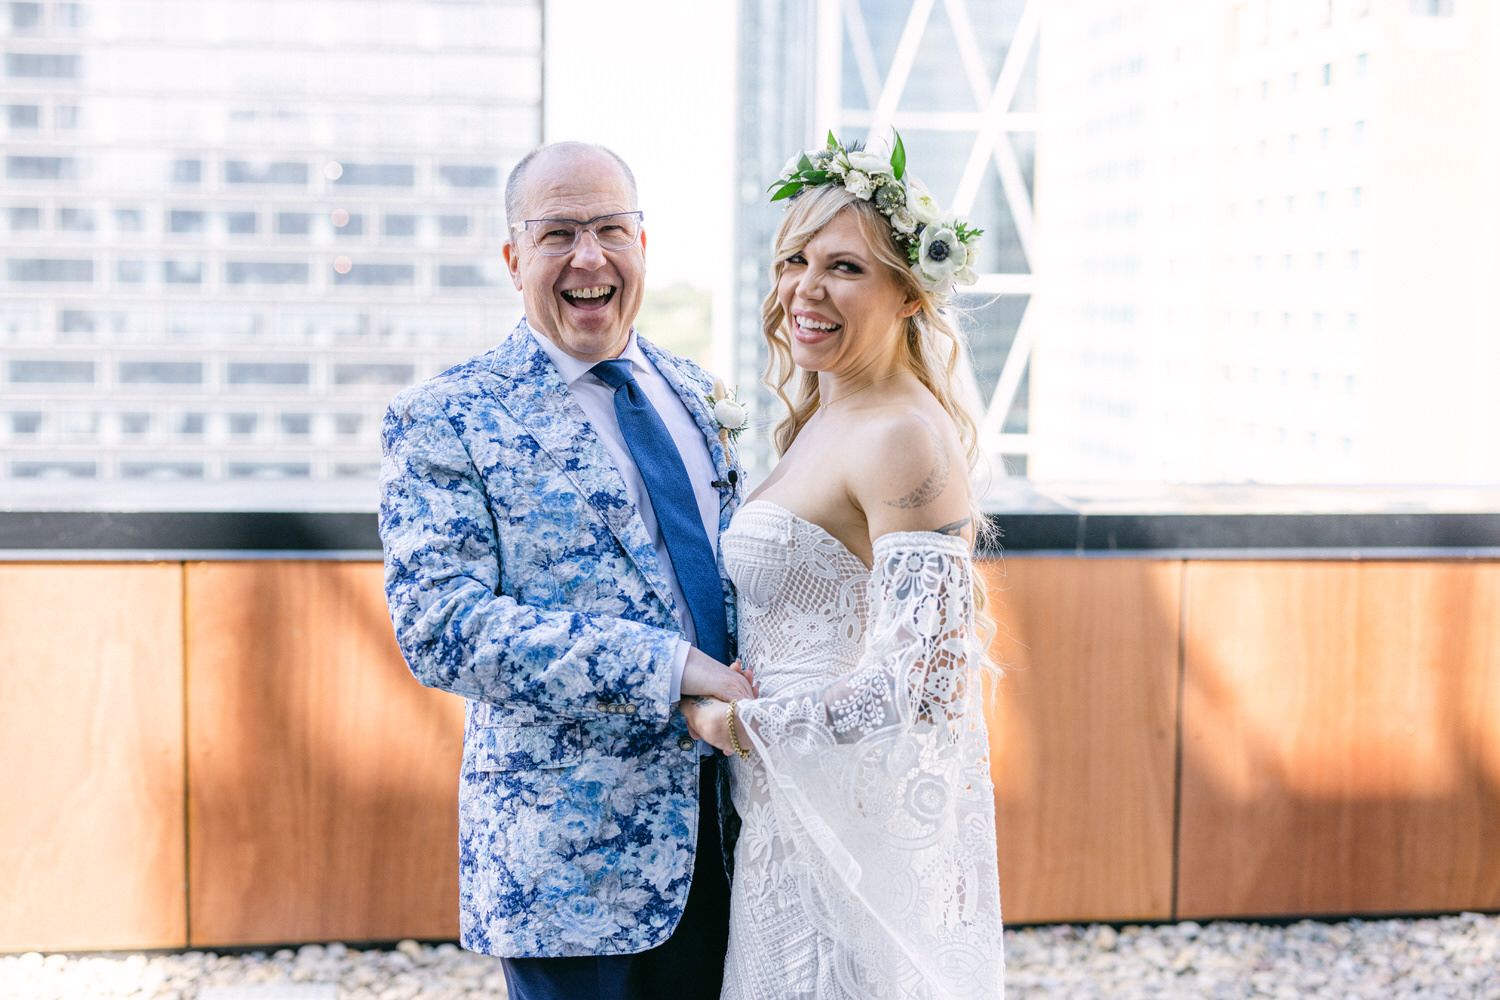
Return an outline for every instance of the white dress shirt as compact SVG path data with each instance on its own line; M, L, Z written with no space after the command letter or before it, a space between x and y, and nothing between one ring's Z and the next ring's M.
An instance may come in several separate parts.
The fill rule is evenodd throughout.
M531 329L533 337L555 365L622 476L630 499L639 511L681 614L684 639L679 641L674 664L669 701L680 699L681 680L689 650L696 640L695 628L642 477L621 431L614 405L614 389L590 372L594 363L571 357L548 338ZM711 549L717 555L720 503L718 490L712 484L716 476L706 439L683 400L644 354L632 329L626 346L618 357L631 363L634 377L664 423L686 468Z

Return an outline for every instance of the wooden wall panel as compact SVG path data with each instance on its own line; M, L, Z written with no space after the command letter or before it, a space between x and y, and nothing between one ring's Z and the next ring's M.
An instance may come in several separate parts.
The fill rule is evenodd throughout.
M5 775L0 811L0 951L182 947L186 942L183 797L182 582L179 565L0 564L0 769Z
M1450 563L1235 563L1194 563L1188 566L1179 906L1183 917L1480 910L1500 908L1500 565Z
M457 937L457 785L462 735L462 699L420 687L406 669L395 644L382 595L379 564L256 562L191 564L187 567L189 694L189 799L192 942L195 946L321 940L353 941Z
M1002 903L1008 922L1161 919L1170 917L1181 564L1175 561L1014 558L984 564L992 614L1002 631L993 648L1007 670L989 712L999 835Z

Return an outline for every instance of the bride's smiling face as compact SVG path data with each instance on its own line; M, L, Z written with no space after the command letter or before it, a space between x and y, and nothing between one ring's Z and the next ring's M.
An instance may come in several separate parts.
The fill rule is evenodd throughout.
M881 367L896 355L905 319L915 313L921 305L904 290L886 264L881 262L868 244L856 214L846 208L819 230L801 251L786 258L777 286L777 298L786 318L792 359L800 368L837 375L865 370L872 365Z

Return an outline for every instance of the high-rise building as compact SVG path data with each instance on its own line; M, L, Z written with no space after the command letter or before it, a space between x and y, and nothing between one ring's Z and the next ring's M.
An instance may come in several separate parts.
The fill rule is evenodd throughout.
M913 171L941 203L984 229L980 283L956 298L957 318L971 344L970 372L976 407L985 413L981 442L996 458L995 471L1025 472L1030 448L1027 419L1028 302L1032 288L1032 185L1036 121L1035 38L1045 0L814 0L745 0L741 3L734 351L735 375L757 422L743 449L752 475L763 474L772 458L767 432L781 406L759 382L768 357L760 327L760 304L769 290L771 242L782 208L768 203L766 191L793 152L821 144L830 129L841 139L888 145L892 128L900 133Z
M1031 394L1034 475L1053 480L1332 482L1495 482L1500 475L1500 130L1500 9L1477 0L1217 0L1213 2L1070 0L1051 4L1043 23L1039 99L1043 119L1037 159L1038 323Z
M379 466L379 418L395 390L494 344L521 311L499 251L505 237L502 183L511 164L541 139L542 0L53 0L1 4L4 182L0 205L5 258L0 313L0 477L369 477Z

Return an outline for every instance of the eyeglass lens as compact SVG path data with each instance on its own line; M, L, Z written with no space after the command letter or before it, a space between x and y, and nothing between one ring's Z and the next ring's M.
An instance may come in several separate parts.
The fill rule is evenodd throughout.
M598 218L586 224L572 220L560 219L537 220L529 224L535 245L543 254L558 255L570 252L583 230L592 231L601 247L607 250L619 250L630 246L638 239L642 218L636 213L622 213Z

